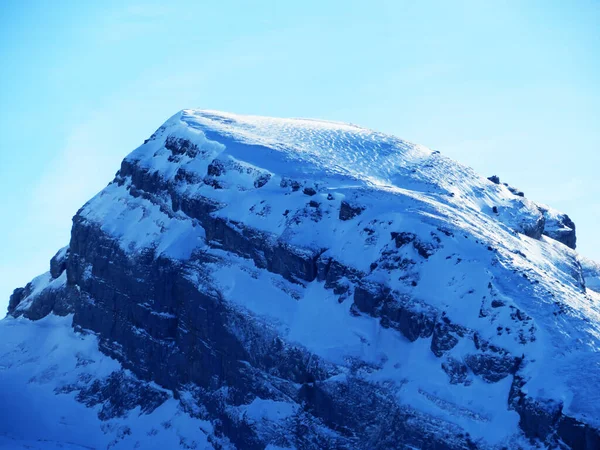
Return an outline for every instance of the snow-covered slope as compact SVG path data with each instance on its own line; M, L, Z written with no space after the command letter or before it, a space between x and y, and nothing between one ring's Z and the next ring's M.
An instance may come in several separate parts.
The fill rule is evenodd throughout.
M22 318L0 321L0 334L2 338L0 345L0 396L2 415L0 422L0 449L66 449L70 450L116 448L176 448L191 435L200 449L207 445L206 435L198 429L204 425L186 414L168 392L152 384L141 388L129 371L124 371L118 362L102 354L98 349L97 338L74 333L71 326L72 316L61 317L51 315L34 322ZM154 397L155 405L145 411L135 396L127 397L129 389L148 398ZM128 411L129 419L119 417L119 408ZM114 388L118 385L122 388L120 392Z
M65 404L64 420L75 421L93 383L107 383L106 396L90 407L100 419L94 430L70 440L73 444L104 448L105 439L122 448L165 448L140 438L149 426L165 441L179 435L181 448L227 447L272 448L529 448L537 442L574 448L596 448L600 423L600 295L594 291L592 262L581 262L575 251L574 225L566 215L531 201L509 187L489 180L432 150L353 125L304 119L278 119L185 109L171 118L124 160L114 180L75 215L71 243L53 258L51 270L12 296L9 313L41 321L7 317L0 328L5 343L0 380L15 383L11 402L28 402L33 369L10 350L30 348L40 330L56 327L69 344L61 347L68 354L43 381L45 401ZM102 415L100 407L123 397L110 382L116 373L150 390L114 413ZM105 374L95 370L82 377L71 369L82 341L88 349L100 347L91 359L112 368ZM166 411L177 411L177 431L158 426ZM66 371L80 378L76 395L65 393ZM39 432L35 438L56 441L56 434ZM11 439L32 438L24 430L10 434ZM52 359L36 349L36 358L48 365ZM6 417L5 435L19 417ZM114 437L125 426L131 434ZM40 421L56 420L39 412Z

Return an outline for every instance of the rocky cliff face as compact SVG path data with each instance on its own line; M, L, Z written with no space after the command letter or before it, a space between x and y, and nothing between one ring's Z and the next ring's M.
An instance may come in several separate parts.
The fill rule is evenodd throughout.
M51 270L12 294L4 331L19 326L29 329L55 316L65 316L74 336L90 340L102 353L72 361L75 379L49 374L46 380L56 398L67 397L95 412L109 447L144 448L175 435L171 448L407 448L442 449L559 447L591 449L600 447L600 396L594 387L600 380L600 294L589 288L575 248L574 225L566 215L539 206L495 180L490 181L428 149L351 125L298 119L286 120L187 110L175 115L123 162L113 181L75 214L70 243L51 260ZM175 408L179 423L142 428L168 408ZM102 375L88 370L106 359L117 366Z

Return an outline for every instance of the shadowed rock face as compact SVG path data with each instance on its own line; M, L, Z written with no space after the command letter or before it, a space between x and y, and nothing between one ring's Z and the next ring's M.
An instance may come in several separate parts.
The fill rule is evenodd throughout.
M433 333L431 345L431 350L437 357L441 357L445 352L452 349L458 344L459 340L469 333L469 331L463 327L452 323L445 317L442 318L435 326Z
M146 384L126 375L123 371L118 372L114 372L105 380L95 380L91 385L81 389L77 395L77 400L89 407L93 407L97 405L102 405L98 414L101 419L106 420L116 417L121 417L125 415L134 408L140 407L142 414L150 414L166 400L168 396L165 392L150 387Z
M50 271L45 278L44 274L40 277L47 280L40 280L36 279L38 283L30 282L25 287L15 289L9 300L8 313L14 317L18 317L22 315L32 320L38 320L46 316L51 313L61 316L66 316L74 311L74 307L79 296L79 291L73 286L66 284L66 255L69 253L63 249L56 254L52 259L50 265ZM49 286L44 289L36 288L37 283Z
M364 208L360 206L351 206L347 201L342 201L340 208L339 217L340 220L349 220L357 216L362 212Z
M189 415L212 422L215 442L228 441L238 448L262 449L268 444L300 448L391 448L460 449L491 448L484 439L475 439L461 425L464 416L483 423L489 419L428 392L418 391L420 401L440 406L436 415L413 406L405 398L404 379L391 381L391 374L404 369L403 363L388 364L389 354L376 360L350 355L343 360L324 357L286 334L282 327L231 300L231 291L214 274L214 268L242 263L251 278L275 282L296 302L306 301L302 294L318 287L358 323L371 323L377 337L393 335L404 346L398 352L412 348L455 389L507 386L501 407L519 416L521 432L514 442L589 449L598 448L598 430L564 413L562 404L555 400L544 401L528 396L523 369L532 360L525 357L525 346L536 340L534 319L510 303L509 295L499 295L494 277L478 281L480 298L473 302L476 291L461 283L489 258L491 268L500 265L496 249L457 228L423 225L426 231L369 216L369 204L358 194L352 196L324 190L318 183L283 177L280 181L268 170L214 154L188 137L168 135L156 153L171 165L207 159L203 174L187 166L177 166L172 178L131 158L125 160L110 187L124 189L125 195L113 202L130 202L143 218L152 207L161 213L161 234L169 234L168 221L187 224L201 243L187 237L190 252L184 257L168 256L157 242L140 248L125 244L109 225L90 219L89 208L84 207L74 216L70 244L51 259L49 273L12 293L8 314L36 320L50 314L71 315L76 332L97 334L101 351L119 361L125 370L69 387L64 392L76 392L77 401L98 409L102 420L120 417L137 408L149 415L172 395ZM277 221L287 224L284 231L260 228L256 218L271 214L262 200L247 208L247 220L220 214L231 206L217 193L237 189L241 192L279 189L277 196L301 196L302 207L287 206ZM352 265L323 241L303 246L289 237L327 219L331 221L331 239L352 227L353 240L360 240L369 264ZM574 225L565 214L556 222L554 216L535 210L518 231L535 239L547 235L574 248ZM448 315L444 299L425 299L418 287L439 282L443 293L464 290L460 302L476 305L475 319ZM240 412L258 398L292 405L293 414L282 419L249 420ZM422 278L422 267L458 266L473 263L453 278ZM465 262L456 249L472 241L483 250ZM472 325L479 319L493 332L484 335ZM509 339L493 341L497 333L515 336L517 347ZM366 348L380 341L369 341L356 330ZM247 297L268 295L259 290L245 293ZM505 190L495 176L490 185ZM380 372L386 374L379 379L368 376ZM159 138L161 128L147 143ZM376 244L382 250L369 253Z
M564 415L562 411L563 407L562 403L554 400L541 401L532 399L520 390L526 382L519 376L515 376L509 396L509 406L517 411L520 417L520 426L530 439L547 442L557 438L564 444L574 449L591 449L600 448L600 431L569 416Z
M356 288L354 299L354 304L358 310L375 317L380 317L382 326L397 329L410 341L414 341L420 337L425 338L432 336L437 313L434 309L422 303L406 297L399 297L384 286L370 285L363 285Z
M576 227L574 222L565 214L550 214L548 210L540 208L546 219L546 225L543 234L573 249L576 249Z

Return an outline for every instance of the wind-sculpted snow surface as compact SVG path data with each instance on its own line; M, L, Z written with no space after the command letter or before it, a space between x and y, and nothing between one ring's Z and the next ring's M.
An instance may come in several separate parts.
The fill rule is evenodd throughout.
M567 215L530 201L514 188L489 180L427 148L349 124L301 119L278 119L185 109L171 118L124 160L113 182L79 210L73 220L71 242L52 259L51 270L14 293L1 328L3 351L0 381L11 382L10 402L24 407L31 401L33 377L48 404L64 405L63 419L37 410L33 419L45 423L32 434L16 426L21 409L3 419L2 434L13 442L58 439L48 428L64 429L65 443L96 448L343 448L489 449L551 447L594 449L600 447L600 295L595 285L600 269L575 253L575 226ZM36 350L35 360L48 367L41 379L13 348L31 351L35 334L52 327L65 336L60 345L65 356L55 363L51 352ZM84 360L105 361L106 370L71 369L83 341L92 355ZM70 434L62 423L76 424L81 410L98 418L86 420L91 432ZM165 426L165 410L176 418Z

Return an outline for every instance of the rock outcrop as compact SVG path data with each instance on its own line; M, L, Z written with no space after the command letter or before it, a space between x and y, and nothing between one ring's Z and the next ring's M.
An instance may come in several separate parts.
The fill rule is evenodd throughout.
M535 239L539 239L543 235L562 243L568 247L576 249L576 230L575 223L570 219L568 215L541 204L536 204L537 209L540 211L541 215L536 222L525 225L522 230L523 233ZM525 197L525 194L520 190L500 181L498 176L494 175L487 178L488 180L497 185L503 185L513 195L520 197ZM494 206L494 213L498 214L498 207Z
M570 219L568 215L564 214L545 206L539 205L538 206L545 218L545 224L543 234L573 249L576 249L576 230L575 223Z

